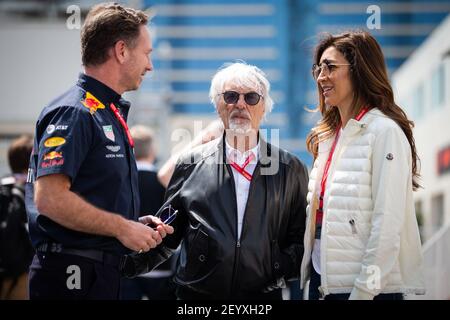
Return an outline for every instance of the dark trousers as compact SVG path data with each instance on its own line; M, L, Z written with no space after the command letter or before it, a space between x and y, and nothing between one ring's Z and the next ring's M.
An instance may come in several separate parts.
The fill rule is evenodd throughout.
M38 252L34 257L30 267L29 282L30 299L64 299L113 300L119 299L120 283L120 274L118 268L108 264L101 263L91 259L74 255L55 253L42 253Z
M321 296L321 295L318 289L320 287L321 283L320 275L315 271L313 266L311 262L310 275L309 293L308 300L319 300Z
M309 300L319 300L321 295L318 289L321 283L320 275L316 272L314 268L311 263L311 269L310 273L311 273L309 289ZM389 293L387 294L380 294L374 297L374 300L403 300L403 293ZM348 300L350 293L346 294L330 294L325 296L324 300Z

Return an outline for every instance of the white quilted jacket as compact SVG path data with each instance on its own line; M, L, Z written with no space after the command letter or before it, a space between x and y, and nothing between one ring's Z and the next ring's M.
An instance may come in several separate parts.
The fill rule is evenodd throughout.
M319 290L325 295L332 293L351 293L350 299L371 299L379 293L425 293L422 269L421 245L413 201L410 146L400 127L378 109L374 108L359 121L351 119L343 130L337 145L329 171L324 199L324 213L321 240L321 286ZM320 183L324 167L334 138L319 144L319 152L310 175L308 198L307 221L304 244L305 251L301 268L301 285L303 289L310 273L312 246L314 242L315 216L315 206L312 200L320 191Z

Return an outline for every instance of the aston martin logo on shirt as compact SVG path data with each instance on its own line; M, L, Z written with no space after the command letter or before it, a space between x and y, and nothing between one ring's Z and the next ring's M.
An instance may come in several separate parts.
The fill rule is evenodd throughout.
M118 145L107 145L106 147L109 151L114 152L118 152L120 150L120 146Z

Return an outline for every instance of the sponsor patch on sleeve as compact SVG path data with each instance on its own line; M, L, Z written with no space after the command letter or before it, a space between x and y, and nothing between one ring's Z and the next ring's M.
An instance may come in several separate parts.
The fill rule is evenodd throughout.
M64 138L60 137L50 137L52 138L48 138L44 143L44 146L47 147L56 147L65 144L66 140Z
M47 126L46 130L47 134L51 134L57 130L64 131L68 129L68 125L57 125L51 124Z
M50 152L44 155L43 161L44 160L50 160L64 157L62 156L62 152L53 151L51 152Z
M47 168L51 167L60 166L64 164L64 160L62 152L52 151L44 155L43 160L43 162L41 164L41 168Z

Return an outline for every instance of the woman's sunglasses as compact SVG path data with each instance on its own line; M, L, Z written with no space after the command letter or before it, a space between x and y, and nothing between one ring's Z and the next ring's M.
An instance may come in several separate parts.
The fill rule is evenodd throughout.
M241 93L234 91L226 91L222 93L225 103L230 104L236 104L238 101L240 97ZM252 106L258 104L260 100L260 98L263 98L263 96L257 93L252 91L244 94L244 100L247 104Z

